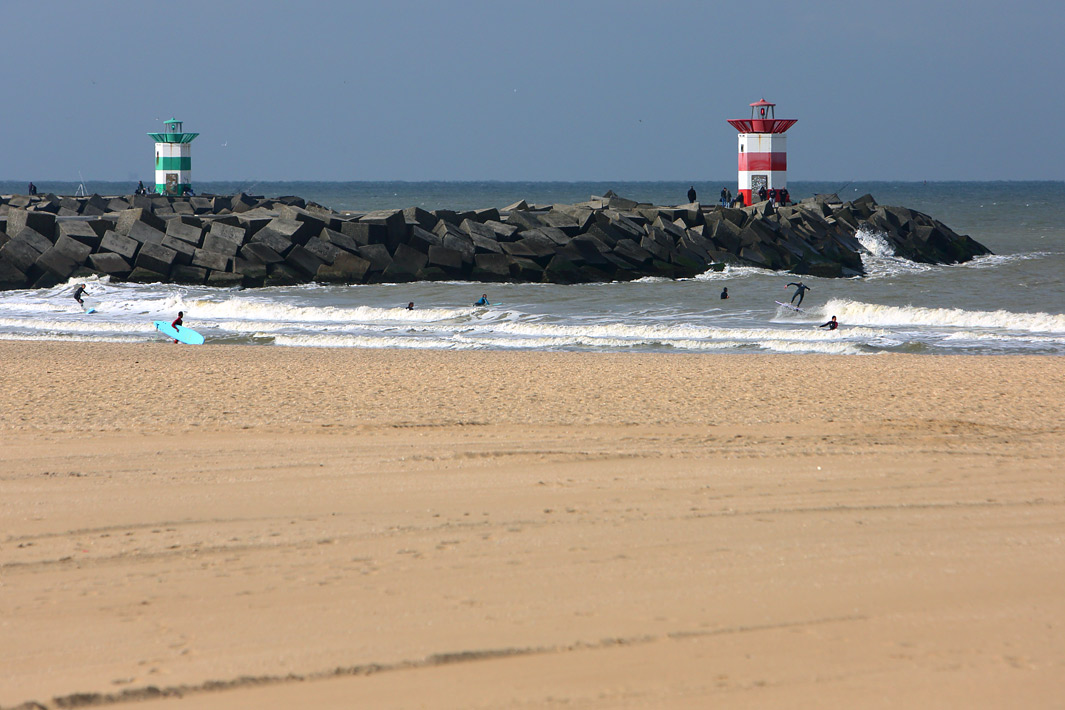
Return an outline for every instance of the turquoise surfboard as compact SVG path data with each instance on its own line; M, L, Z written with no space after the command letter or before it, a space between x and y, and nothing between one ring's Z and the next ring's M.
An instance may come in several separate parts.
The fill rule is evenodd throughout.
M153 321L155 328L169 337L183 343L196 345L204 343L204 337L199 333L183 326L179 326L175 329L171 324L165 321Z

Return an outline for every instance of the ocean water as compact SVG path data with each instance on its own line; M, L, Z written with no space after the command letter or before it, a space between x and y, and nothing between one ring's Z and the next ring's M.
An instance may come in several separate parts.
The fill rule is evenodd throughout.
M635 282L569 286L528 284L433 283L360 286L307 286L241 290L169 285L136 285L89 279L87 300L98 312L86 316L71 298L72 282L51 289L0 292L0 338L127 342L166 341L152 326L152 320L171 320L183 309L186 324L206 335L207 342L312 347L680 352L764 352L860 355L886 352L1065 355L1065 183L812 183L794 182L788 185L795 200L820 192L838 192L844 200L870 193L882 204L904 205L925 212L988 246L995 254L956 266L930 266L899 259L876 233L861 233L867 277L849 279L802 278L809 287L800 314L775 303L790 301L794 276L735 266L686 280L642 279ZM233 183L198 183L198 191L225 194L241 191L271 196L296 194L334 209L359 211L409 207L465 209L503 206L520 199L539 204L580 202L609 189L628 198L659 204L681 203L690 182L502 183ZM108 194L129 193L125 183L86 183L87 191ZM707 203L731 181L694 184ZM72 194L77 184L38 182L39 191ZM835 314L842 326L834 332L817 327ZM25 191L23 184L0 183L0 193ZM471 304L485 292L493 305L481 309ZM726 286L732 298L722 301L718 295Z

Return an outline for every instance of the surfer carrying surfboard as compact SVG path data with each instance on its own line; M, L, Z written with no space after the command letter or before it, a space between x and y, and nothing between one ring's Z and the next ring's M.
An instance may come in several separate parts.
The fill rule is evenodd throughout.
M171 327L177 330L179 326L183 325L183 311L179 311L177 318L171 323ZM179 342L176 338L172 341L176 344Z
M786 287L796 286L796 292L792 295L791 303L797 307L801 306L804 296L805 291L812 289L801 282L792 282L787 284ZM795 305L795 300L796 296L799 300Z

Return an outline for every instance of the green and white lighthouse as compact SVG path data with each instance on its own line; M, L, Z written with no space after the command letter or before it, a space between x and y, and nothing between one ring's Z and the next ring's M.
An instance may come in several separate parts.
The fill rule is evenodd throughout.
M155 192L160 194L183 195L191 189L191 156L190 143L200 134L182 132L182 121L172 118L164 122L165 133L147 133L155 142Z

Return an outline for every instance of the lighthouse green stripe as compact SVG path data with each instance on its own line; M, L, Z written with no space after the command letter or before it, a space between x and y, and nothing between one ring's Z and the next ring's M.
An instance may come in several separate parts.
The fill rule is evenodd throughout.
M156 170L182 171L187 171L191 169L191 157L161 157L157 159Z
M181 183L174 186L174 190L171 194L181 195L186 193L191 188L191 184L185 183ZM155 192L158 194L167 194L166 190L167 186L163 184L156 183L155 188Z

